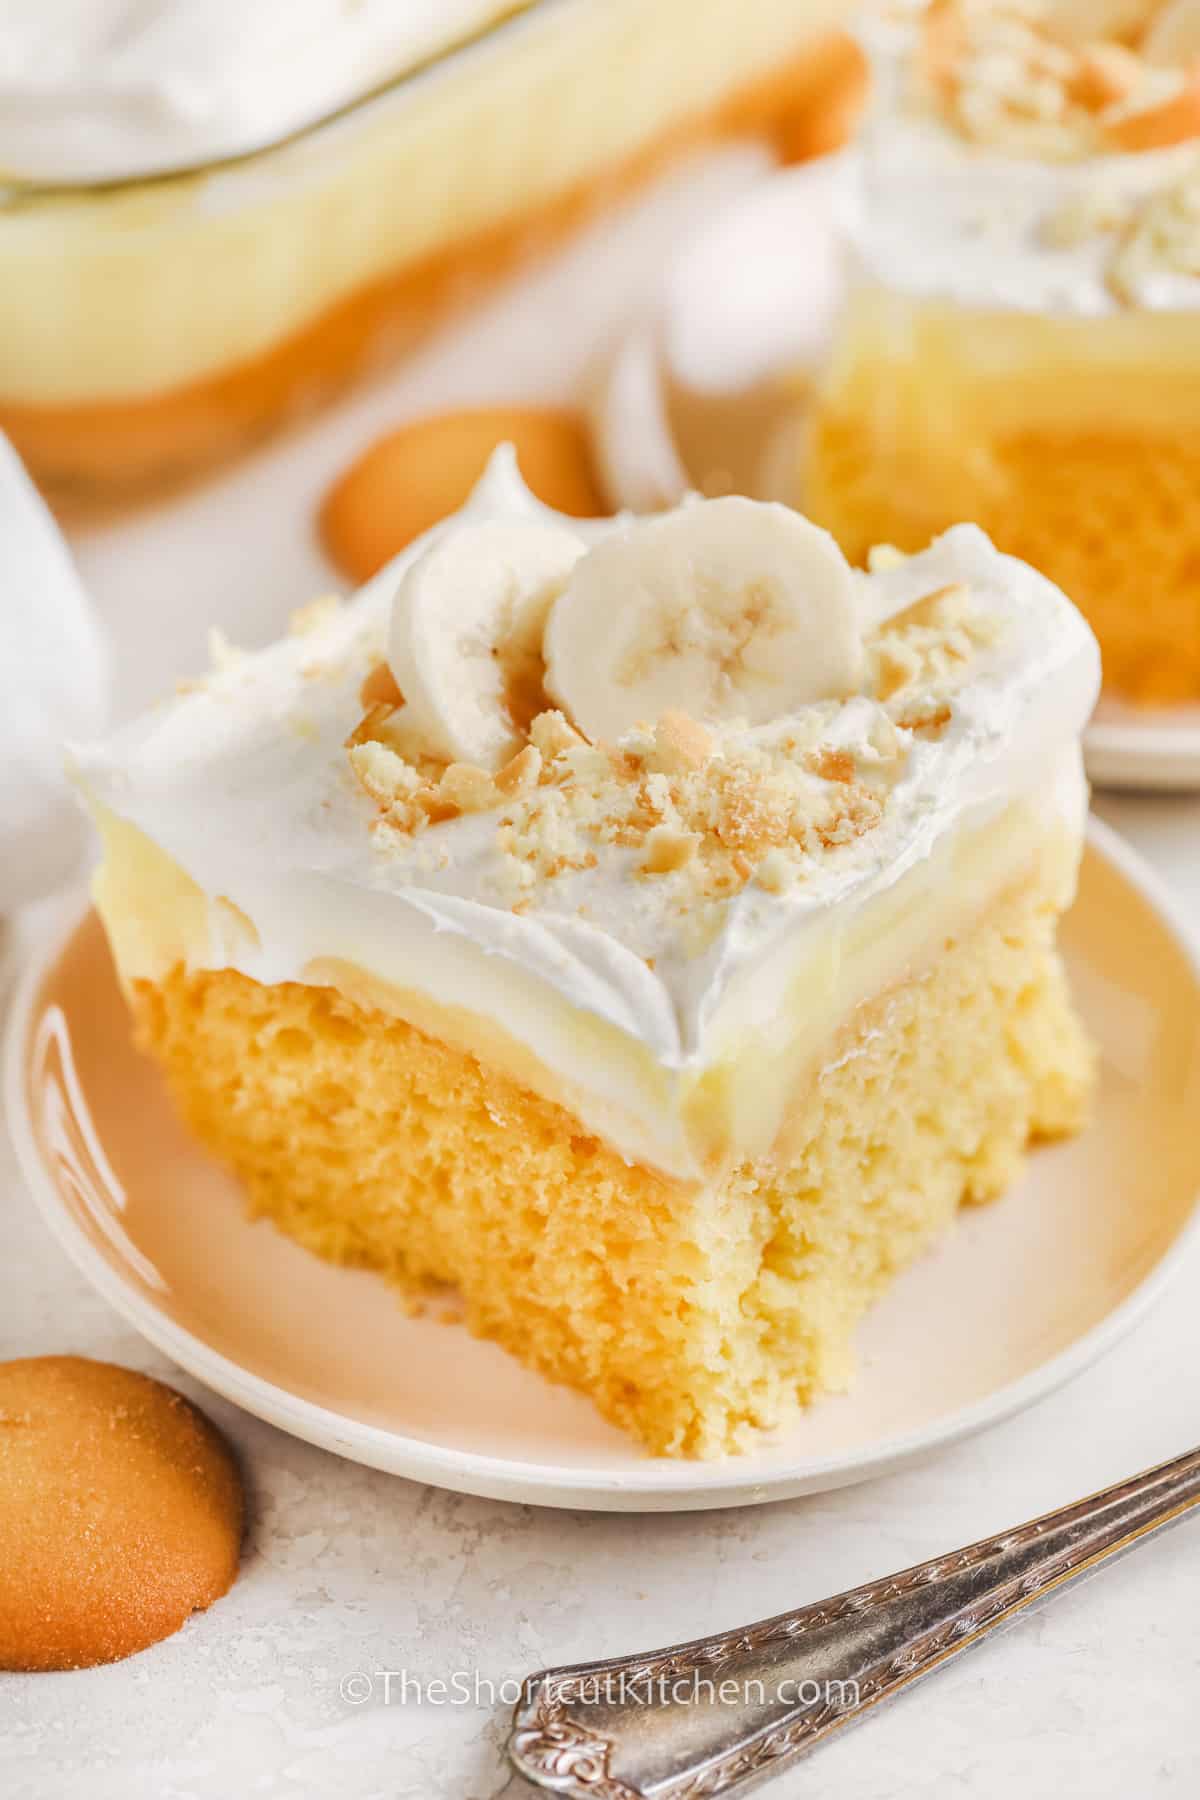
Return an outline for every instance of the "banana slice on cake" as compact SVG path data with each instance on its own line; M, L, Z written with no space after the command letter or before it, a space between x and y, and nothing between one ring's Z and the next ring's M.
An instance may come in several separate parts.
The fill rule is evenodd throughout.
M521 747L528 722L543 702L541 641L547 614L587 546L566 528L538 521L488 521L462 527L435 542L406 572L392 607L387 659L404 700L403 731L429 754L494 771Z
M693 503L663 517L640 521L596 545L576 567L550 613L545 636L546 687L588 739L611 742L636 725L655 722L672 709L709 723L766 723L812 701L844 695L857 687L863 654L849 566L831 535L784 506L730 497Z

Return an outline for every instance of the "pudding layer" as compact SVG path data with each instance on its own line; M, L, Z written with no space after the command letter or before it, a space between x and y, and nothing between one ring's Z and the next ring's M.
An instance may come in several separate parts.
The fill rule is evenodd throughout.
M756 0L736 17L717 2L570 0L533 9L332 122L249 158L212 169L104 188L17 190L0 214L0 424L38 475L65 497L126 493L161 484L250 443L287 415L310 408L347 380L404 349L452 304L637 180L665 156L716 135L764 132L820 91L832 64L820 37L843 10L837 0Z
M349 1004L401 1022L563 1110L577 1128L606 1143L622 1161L688 1184L710 1180L747 1159L787 1154L798 1102L863 1004L930 970L946 943L969 935L1001 897L1036 877L1043 902L1057 914L1073 899L1081 843L1082 783L1074 757L1066 756L1045 792L1023 796L985 824L953 832L926 860L862 906L783 946L745 973L692 1050L656 1039L651 1019L638 1031L573 1000L551 978L516 969L416 911L390 909L372 921L365 906L303 926L315 954L300 951L294 920L286 949L279 926L257 909L267 943L253 917L225 895L209 895L136 829L109 814L96 897L127 992L144 992L184 974L230 969L266 987L299 982L337 993ZM329 906L329 892L314 895L314 910Z

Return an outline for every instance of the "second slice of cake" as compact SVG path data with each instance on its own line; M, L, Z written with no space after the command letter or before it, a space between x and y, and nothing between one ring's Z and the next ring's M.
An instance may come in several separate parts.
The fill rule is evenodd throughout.
M864 141L849 243L850 285L804 450L802 486L807 506L857 562L881 538L911 551L959 518L977 520L1000 547L1029 561L1065 588L1098 633L1109 689L1126 700L1159 705L1200 701L1200 11L1193 0L1134 0L1131 5L1071 4L1069 0L932 0L907 45L902 32L879 59L879 102Z
M1017 1172L1030 1139L1073 1131L1083 1119L1093 1066L1055 947L1056 920L1073 895L1087 802L1078 741L1100 679L1094 638L1061 592L964 525L909 560L885 554L870 574L852 573L831 539L793 512L737 499L693 503L655 519L581 528L533 502L502 458L471 502L344 605L310 609L285 641L225 667L76 762L107 843L96 892L138 1028L194 1131L242 1177L252 1206L317 1253L412 1284L453 1283L472 1325L550 1377L573 1384L658 1453L710 1455L740 1448L852 1374L854 1330L868 1304L969 1202L994 1197Z

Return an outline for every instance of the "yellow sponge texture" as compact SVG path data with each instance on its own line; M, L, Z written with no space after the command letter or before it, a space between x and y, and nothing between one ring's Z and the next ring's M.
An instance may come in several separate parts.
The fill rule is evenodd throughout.
M391 1015L357 1005L330 988L259 984L237 972L172 972L160 982L136 981L132 994L141 1040L159 1059L190 1126L243 1179L252 1208L324 1258L372 1267L405 1286L451 1282L462 1292L469 1324L550 1378L573 1385L658 1454L712 1456L749 1446L757 1430L785 1423L823 1391L845 1386L853 1370L853 1329L872 1300L951 1220L961 1201L990 1199L1017 1173L1029 1138L1077 1128L1091 1079L1091 1052L1072 1012L1054 943L1055 905L1035 882L1005 898L960 941L948 943L930 967L861 1008L795 1099L783 1151L770 1161L743 1164L710 1185L682 1183L627 1164L562 1109Z
M940 440L935 453L895 432L875 403L861 410L845 397L834 397L817 422L805 490L807 510L836 536L850 559L861 563L871 545L888 542L909 553L924 548L930 538L965 518L979 524L1001 549L1024 559L1060 586L1082 610L1099 638L1108 688L1143 703L1200 699L1200 432L1039 425L1000 434L979 444L976 425L960 445ZM855 390L883 391L891 375L881 366L874 383L856 379Z

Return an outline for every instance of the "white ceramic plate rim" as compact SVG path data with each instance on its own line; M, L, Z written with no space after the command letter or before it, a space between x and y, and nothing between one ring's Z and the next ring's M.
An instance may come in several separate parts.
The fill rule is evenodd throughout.
M946 1446L1015 1414L1063 1385L1111 1349L1151 1308L1200 1234L1200 1206L1139 1285L1099 1323L1043 1364L988 1396L917 1429L766 1474L749 1458L719 1462L649 1463L645 1473L609 1476L564 1465L532 1463L443 1447L358 1421L304 1400L235 1363L169 1319L122 1280L63 1206L56 1185L42 1162L25 1096L25 1045L41 982L87 910L83 899L44 941L19 980L6 1029L4 1096L7 1117L21 1170L48 1227L85 1278L141 1335L197 1379L250 1413L306 1441L380 1469L457 1491L536 1504L612 1510L686 1510L760 1503L862 1480ZM1150 866L1110 828L1092 817L1088 825L1088 844L1123 876L1159 916L1200 979L1200 945L1174 899Z

